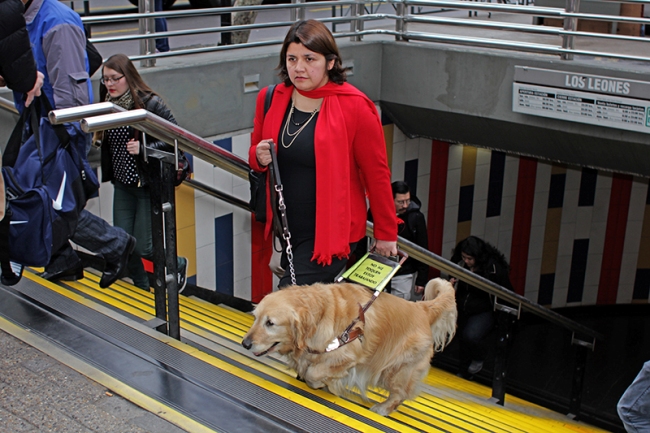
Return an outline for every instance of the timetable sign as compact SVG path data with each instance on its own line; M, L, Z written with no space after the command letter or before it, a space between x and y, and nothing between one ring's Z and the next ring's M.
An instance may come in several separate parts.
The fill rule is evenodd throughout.
M513 111L520 113L633 131L650 134L650 100L644 99L642 95L650 95L647 91L650 83L578 74L521 67L517 66L513 88Z

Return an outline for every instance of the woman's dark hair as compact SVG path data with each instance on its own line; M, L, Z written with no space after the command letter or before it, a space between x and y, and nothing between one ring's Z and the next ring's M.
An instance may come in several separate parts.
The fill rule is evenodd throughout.
M291 83L286 64L286 56L288 48L291 43L296 43L304 45L309 50L320 54L324 56L326 60L326 64L334 59L334 64L332 68L327 71L329 80L337 84L343 84L346 80L345 70L343 68L341 58L334 37L326 26L322 22L311 19L294 23L289 30L284 40L280 55L280 62L278 66L279 74L280 79L287 85L291 85Z
M102 66L102 77L105 68L107 67L114 70L124 76L129 87L136 109L143 108L145 107L140 96L149 94L154 95L155 93L144 81L138 72L133 63L125 54L115 54L107 59ZM107 91L106 86L100 83L100 100L105 102Z
M497 263L503 268L507 270L509 266L505 257L498 249L489 243L475 236L470 236L459 242L454 249L451 261L458 264L462 259L461 252L475 259L475 266L479 275L485 276L487 268L491 263Z

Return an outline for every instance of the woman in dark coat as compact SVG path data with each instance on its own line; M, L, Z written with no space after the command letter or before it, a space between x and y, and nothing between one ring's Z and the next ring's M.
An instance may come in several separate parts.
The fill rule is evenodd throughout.
M129 262L129 273L135 285L145 290L149 290L149 280L142 263L141 257L151 260L153 255L153 241L151 224L150 185L153 180L148 177L139 131L127 126L103 131L101 139L102 155L102 181L112 181L114 188L113 213L114 225L122 228L137 239L137 244ZM100 99L113 103L128 110L143 108L172 123L177 124L170 110L162 99L146 84L129 58L123 54L112 55L103 65L100 92ZM178 257L177 266L179 291L183 290L186 284L187 266L187 258ZM146 146L174 153L174 147L160 140L149 139Z
M493 328L495 323L494 310L494 301L491 295L463 281L457 281L456 288L456 299L458 311L458 325L457 334L460 338L460 360L459 375L469 378L481 370L485 359L487 350L484 344L484 340ZM509 266L504 256L497 248L475 236L470 236L457 244L454 250L451 261L509 290L513 290L509 277Z

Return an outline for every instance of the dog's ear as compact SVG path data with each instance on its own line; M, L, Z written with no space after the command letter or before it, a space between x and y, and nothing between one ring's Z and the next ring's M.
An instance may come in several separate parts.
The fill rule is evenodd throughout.
M307 307L297 307L292 310L291 321L291 327L294 346L299 350L304 350L307 346L307 340L313 333L314 325L311 320L311 315Z

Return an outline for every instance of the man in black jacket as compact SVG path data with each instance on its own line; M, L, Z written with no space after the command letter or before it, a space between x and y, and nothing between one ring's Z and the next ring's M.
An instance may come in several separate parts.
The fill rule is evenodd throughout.
M26 94L26 106L30 105L35 96L40 96L44 75L37 71L26 28L24 16L24 4L19 0L0 0L0 87L6 86L15 91Z
M26 28L25 20L23 14L25 5L19 0L0 0L0 87L6 86L11 89L25 94L25 106L29 106L35 97L40 95L44 77L42 73L37 71ZM23 266L17 265L6 267L8 257L3 257L2 278L2 283L9 285L17 283L22 275ZM4 177L0 174L0 222L4 219L6 206ZM3 255L6 254L7 246L3 245ZM2 166L2 158L0 153L0 169Z
M398 236L414 243L423 248L428 250L428 240L426 224L424 216L420 210L420 202L416 197L412 197L408 184L402 181L396 181L391 184L398 220ZM391 293L407 300L415 300L421 296L428 279L428 265L409 257L391 281Z
M420 209L421 203L417 197L411 195L409 185L403 181L394 181L392 185L392 190L398 222L398 236L410 241L423 248L428 250L428 237L425 218ZM419 300L424 292L424 288L428 280L428 265L409 257L401 267L386 287L385 291L407 300ZM359 260L367 251L367 242L359 241L353 255ZM372 213L368 210L368 221L373 221Z

